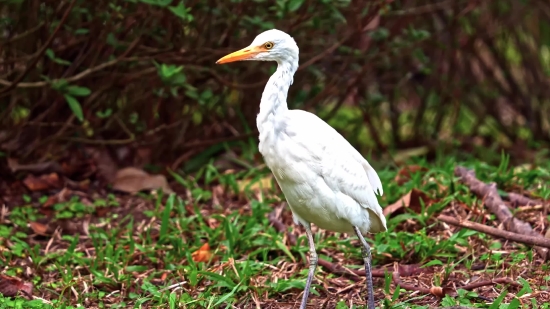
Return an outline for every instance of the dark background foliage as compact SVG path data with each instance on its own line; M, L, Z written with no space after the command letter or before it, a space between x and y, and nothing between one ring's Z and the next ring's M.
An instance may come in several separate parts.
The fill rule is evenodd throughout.
M274 1L173 1L169 0L87 1L81 0L65 1L11 0L0 4L1 41L0 54L0 149L5 154L32 161L61 156L70 148L79 149L88 145L100 145L114 152L123 147L133 153L148 148L150 155L147 161L168 164L175 168L186 167L191 159L219 154L230 148L238 152L245 145L254 145L255 118L261 93L274 64L247 63L216 66L215 61L227 53L248 45L260 31L275 27L291 34L300 46L301 65L289 96L289 107L309 110L326 119L362 151L382 154L390 150L424 147L422 151L430 153L437 149L513 148L520 149L543 147L549 140L550 3L540 0L460 1L345 1L282 0Z

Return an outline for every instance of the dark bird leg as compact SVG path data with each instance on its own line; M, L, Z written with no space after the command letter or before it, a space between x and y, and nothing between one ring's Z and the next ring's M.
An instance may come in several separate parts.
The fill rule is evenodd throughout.
M310 250L310 264L309 271L300 308L301 309L306 309L307 302L310 290L311 285L314 275L318 262L318 257L316 251L313 237L310 224L308 223L307 225L303 224L308 238Z
M366 241L358 228L359 227L354 226L354 230L362 244L362 256L364 261L367 286L368 303L368 309L375 309L374 296L372 276L371 267L371 256L370 247Z

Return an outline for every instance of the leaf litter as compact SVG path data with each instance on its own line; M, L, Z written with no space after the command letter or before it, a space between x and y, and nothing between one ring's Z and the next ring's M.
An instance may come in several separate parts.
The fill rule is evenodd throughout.
M204 262L203 271L216 274L239 273L237 260L222 258L233 255L226 218L237 216L253 216L254 201L268 200L274 209L264 216L281 237L278 245L266 252L279 261L266 267L271 271L254 273L249 284L254 292L241 294L234 304L239 307L290 308L296 304L304 278L299 274L308 266L295 249L304 238L303 229L293 224L292 216L278 192L269 189L272 182L271 176L238 179L238 195L227 186L215 182L202 188L211 195L206 197L176 183L169 184L165 176L150 174L139 168L126 167L112 172L112 192L97 168L94 173L82 171L88 178L88 186L73 186L84 179L72 175L72 179L60 172L52 172L46 168L18 169L16 173L27 173L23 180L1 184L5 191L2 197L9 213L2 215L2 223L13 228L12 233L31 233L20 239L32 246L38 246L43 255L58 252L81 252L90 257L102 255L90 237L90 230L118 231L124 235L124 226L130 224L129 236L140 241L145 234L152 240L152 250L164 250L155 242L162 241L162 213L167 197L152 198L138 192L160 189L164 192L174 192L183 198L180 208L190 218L204 222L210 232L182 230L183 250L175 261L182 266L190 263L184 253L187 249L192 262ZM417 305L436 305L447 296L459 297L462 290L475 291L473 303L490 303L498 298L503 290L508 292L503 301L518 299L524 304L531 297L542 303L549 301L547 270L543 267L544 263L536 253L524 250L520 244L494 238L439 222L432 217L421 224L416 220L396 221L393 232L409 231L409 242L399 244L406 254L400 258L386 252L380 245L374 246L376 298L382 299L391 295L398 284L401 288L399 300L414 298ZM189 273L173 276L166 272L162 256L170 252L143 253L143 249L132 254L129 263L137 270L132 272L136 285L129 286L124 294L113 294L122 284L109 274L99 281L88 271L78 266L72 271L78 282L71 290L73 295L64 296L68 303L82 302L80 295L93 291L103 291L110 294L102 301L113 304L127 300L127 292L146 294L151 290L143 286L145 278L156 285L176 287L187 294L200 299L205 291L212 291L213 279L199 275L191 286ZM326 242L318 248L322 256L316 277L321 288L312 296L311 305L334 307L341 300L358 305L364 305L364 273L361 269L360 255L341 251L335 243L348 239L345 235L314 229ZM437 206L454 193L447 187L436 184L437 190L419 189L430 182L437 183L432 174L384 208L389 221L404 214L424 216L432 206L439 212L466 220L479 220L483 223L502 228L483 207L483 198L468 200L456 196L440 211ZM64 295L58 281L63 280L46 260L39 265L29 264L23 255L11 255L9 259L3 258L6 268L0 286L0 292L5 296L21 295L28 298L35 293L31 281L38 279L40 286ZM419 230L428 233L424 236L442 243L461 235L453 249L440 249L441 252L454 252L472 264L464 263L446 254L439 256L437 250L423 258L414 246ZM521 219L542 232L548 227L548 219L540 216L542 209L529 209L518 213ZM400 186L407 186L413 179L426 173L428 168L414 165L397 172L394 181ZM27 223L22 225L9 214L26 208L20 205L28 205L44 216L37 220L27 216ZM547 201L539 199L534 205L519 198L529 196L522 192L509 192L518 195L506 202L512 209L545 205ZM2 250L20 250L12 241L6 239L0 243ZM52 300L58 297L41 289L40 297ZM87 308L94 308L100 300L88 297ZM289 288L273 288L286 281L297 283ZM166 218L171 221L179 213L172 209ZM77 243L67 242L66 236L76 236ZM359 248L356 240L350 240L351 246ZM390 280L390 291L383 287ZM216 243L215 251L210 248L210 243ZM249 252L240 252L244 260ZM526 285L532 291L525 295ZM97 162L86 167L101 165ZM272 288L265 289L270 281Z

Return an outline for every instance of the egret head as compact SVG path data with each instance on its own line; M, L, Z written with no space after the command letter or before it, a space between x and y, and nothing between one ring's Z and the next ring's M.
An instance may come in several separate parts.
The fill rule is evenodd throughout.
M279 63L287 61L297 61L299 50L297 45L293 38L285 32L275 29L270 29L258 35L249 46L225 56L218 60L216 63L221 64L238 61L254 60L259 61L275 61Z

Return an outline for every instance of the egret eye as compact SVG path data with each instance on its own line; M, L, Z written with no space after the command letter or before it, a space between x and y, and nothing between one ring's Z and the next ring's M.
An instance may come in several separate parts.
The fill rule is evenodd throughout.
M264 45L265 48L268 49L272 49L274 47L274 43L272 42L266 42Z

